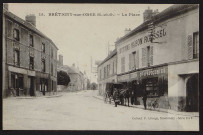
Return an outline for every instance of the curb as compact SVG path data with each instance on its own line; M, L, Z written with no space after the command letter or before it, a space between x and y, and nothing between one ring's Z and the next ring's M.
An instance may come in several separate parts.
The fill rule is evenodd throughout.
M42 96L28 97L13 97L11 98L18 99L30 99L43 98L49 98L60 97L64 95L53 95L51 96Z
M166 110L162 109L158 110L146 109L149 111L154 111L167 113L172 114L185 116L196 117L200 117L196 115L193 116L185 114L180 114L173 112L175 113L171 112L169 111L171 110ZM144 109L144 107L134 106L130 106L132 107L140 109ZM94 96L92 97L102 100L104 100L96 96Z

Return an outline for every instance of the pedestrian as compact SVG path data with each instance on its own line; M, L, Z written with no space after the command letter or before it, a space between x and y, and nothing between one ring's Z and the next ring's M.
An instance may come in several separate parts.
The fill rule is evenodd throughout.
M119 102L119 92L117 88L115 88L113 94L114 101L115 103L115 107L117 107L117 105Z
M147 97L147 93L148 92L144 91L143 96L142 98L145 110L146 110L146 105Z

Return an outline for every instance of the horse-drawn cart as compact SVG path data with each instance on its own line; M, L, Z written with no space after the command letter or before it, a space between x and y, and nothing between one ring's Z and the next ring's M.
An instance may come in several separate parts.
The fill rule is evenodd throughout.
M105 103L109 102L111 105L111 101L114 100L116 99L114 97L113 99L113 94L115 89L117 89L119 92L119 94L123 87L123 84L119 83L108 83L107 82L105 91L104 96L104 101Z

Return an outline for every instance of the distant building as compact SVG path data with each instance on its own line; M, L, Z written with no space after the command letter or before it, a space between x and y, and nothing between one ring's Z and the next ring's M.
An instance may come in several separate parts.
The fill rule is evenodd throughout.
M60 71L64 71L68 74L70 78L70 82L67 88L67 90L73 91L78 90L83 90L87 89L87 83L88 79L86 74L84 71L84 75L79 69L79 68L76 67L74 63L72 66L63 65L63 66L58 67L58 69L56 70Z
M31 96L46 95L46 92L50 94L56 91L57 77L57 51L58 49L51 39L46 36L36 28L36 18L34 15L30 15L26 16L24 20L15 15L8 10L8 4L4 4L3 13L3 43L2 48L3 52L2 57L3 55L3 60L2 64L3 72L2 76L3 78L3 97L7 97L11 95L18 96Z
M106 82L107 83L117 82L117 52L118 51L114 50L98 65L98 84L99 94L102 95L104 94L106 86Z

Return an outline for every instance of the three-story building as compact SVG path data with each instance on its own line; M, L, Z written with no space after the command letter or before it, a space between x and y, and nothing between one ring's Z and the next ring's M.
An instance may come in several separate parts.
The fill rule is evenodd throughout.
M199 5L183 5L177 4L166 9L158 14L151 17L151 19L147 20L136 28L116 41L117 59L117 76L118 82L124 83L126 82L133 81L136 86L136 95L141 105L142 103L141 96L144 91L147 91L148 95L148 102L150 102L156 98L158 99L160 108L170 108L175 110L198 111L198 93L199 91L198 86L199 64Z
M8 7L5 3L3 11L3 44L2 48L3 52L2 54L3 58L3 62L2 66L3 70L3 97L6 97L10 95L19 96L26 95L35 96L40 95L44 95L47 93L51 93L57 90L56 88L57 84L57 51L58 49L51 39L46 36L36 28L36 17L33 15L27 15L24 20L20 18L12 13L8 11Z

